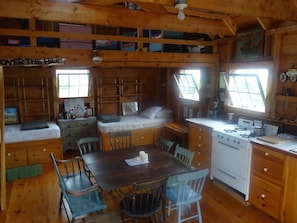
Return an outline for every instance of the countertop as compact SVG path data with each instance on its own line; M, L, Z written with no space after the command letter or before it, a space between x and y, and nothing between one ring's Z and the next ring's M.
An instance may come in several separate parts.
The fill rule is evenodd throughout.
M235 124L228 123L227 121L213 119L205 118L189 118L185 120L187 121L196 124L204 125L205 126L215 129L223 128L227 128L231 126L234 126Z
M291 154L297 155L297 140L286 140L279 143L270 143L260 140L256 138L252 139L251 138L251 142L260 144L266 146L272 147L272 148L280 150L288 153ZM296 150L296 152L293 152L289 150Z
M251 139L252 144L253 143L257 143L262 145L271 147L271 148L279 150L291 155L297 156L297 140L289 140L283 141L279 143L273 144L275 143L270 143L260 140L256 138ZM226 121L220 120L211 119L207 118L190 118L185 120L191 123L203 125L214 129L227 128L235 125L236 124L231 124ZM293 152L289 150L296 150L296 152Z

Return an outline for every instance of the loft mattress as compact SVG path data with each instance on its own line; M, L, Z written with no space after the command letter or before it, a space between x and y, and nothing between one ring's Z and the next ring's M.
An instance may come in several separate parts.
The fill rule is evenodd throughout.
M115 132L120 131L129 130L133 130L145 128L160 127L164 126L166 123L172 121L172 118L155 118L151 119L137 115L130 115L128 116L120 116L120 121L118 122L114 122L104 123L100 121L97 122L97 126L101 133Z
M21 125L20 124L14 125L6 125L5 128L5 144L12 143L28 141L45 140L47 139L58 138L62 137L61 136L60 129L58 125L54 122L47 122L48 124L48 128L39 129L27 130L23 131L20 129Z

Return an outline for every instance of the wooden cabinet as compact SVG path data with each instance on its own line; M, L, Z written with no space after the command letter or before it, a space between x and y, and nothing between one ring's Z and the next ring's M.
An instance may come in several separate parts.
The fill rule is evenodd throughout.
M34 141L30 141L6 144L6 168L11 168L24 166L38 164L47 163L51 163L50 156L50 152L53 152L57 158L62 159L63 157L61 146L61 138L56 139L40 140Z
M297 222L297 215L294 210L297 206L297 188L296 180L297 158L290 154L286 155L286 154L266 146L254 143L253 145L251 177L250 198L250 203L275 218L281 222Z
M211 146L212 132L212 128L203 125L197 124L189 123L189 149L195 152L195 154L192 163L193 166L200 169L207 168L211 169L210 168L211 156Z
M59 118L58 123L61 129L62 145L63 149L63 153L67 151L68 150L78 150L77 144L76 141L81 138L85 137L96 136L97 132L97 121L96 117L89 117L87 118L65 119L60 119Z
M251 182L250 202L257 207L275 218L280 220L281 216L281 208L283 187L284 183L285 159L285 155L281 154L263 146L256 144L253 145L252 159Z

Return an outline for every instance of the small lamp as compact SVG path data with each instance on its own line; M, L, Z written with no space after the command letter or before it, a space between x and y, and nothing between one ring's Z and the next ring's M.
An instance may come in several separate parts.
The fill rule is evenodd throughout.
M101 63L103 60L103 58L98 55L97 50L94 50L94 54L92 60L93 62L97 63Z
M183 10L188 7L186 0L176 0L175 9L176 7L179 11L178 12L177 18L179 18L177 19L181 21L185 19L185 15Z

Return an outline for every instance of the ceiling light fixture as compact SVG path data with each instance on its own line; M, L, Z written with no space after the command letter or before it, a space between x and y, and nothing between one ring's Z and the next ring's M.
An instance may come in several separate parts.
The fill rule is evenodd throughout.
M184 9L187 8L188 5L187 4L186 0L176 0L175 8L179 9L178 10L178 14L177 16L178 20L182 21L183 20L185 19Z
M92 60L93 62L97 63L101 63L103 60L103 58L98 55L97 50L92 51L94 52L94 54Z

